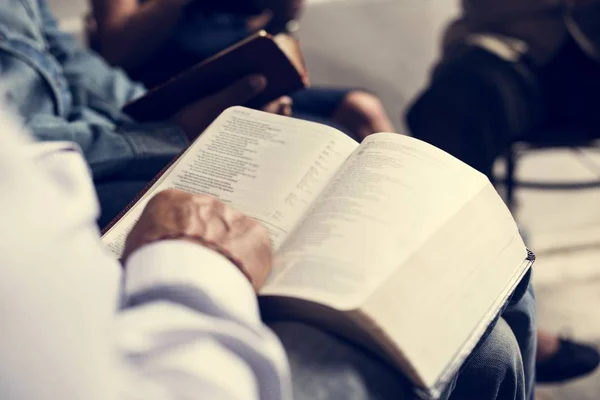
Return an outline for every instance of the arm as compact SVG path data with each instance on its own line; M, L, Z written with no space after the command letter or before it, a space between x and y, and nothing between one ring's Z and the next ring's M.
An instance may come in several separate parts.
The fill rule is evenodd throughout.
M47 39L41 46L45 45L64 70L56 72L55 87L71 87L67 94L58 98L50 88L49 81L44 79L39 70L32 67L32 62L36 59L51 58L46 54L36 54L29 63L24 55L3 49L0 53L0 76L2 80L2 90L22 116L25 126L39 139L45 141L73 141L81 147L96 178L104 178L119 172L128 173L129 168L141 170L146 169L150 177L186 146L188 142L182 130L175 123L137 124L121 112L119 108L131 98L142 93L143 89L126 78L121 72L109 67L93 54L77 46L72 37L59 31L54 19L43 3L40 3L44 19L43 32ZM68 105L70 99L74 102L74 108ZM18 26L8 26L17 31Z
M46 1L40 0L38 4L41 18L41 30L47 46L47 51L58 61L69 86L84 93L83 95L93 101L117 110L121 108L127 103L144 94L145 90L143 86L130 80L121 70L110 66L99 56L93 52L81 46L73 36L61 30ZM31 21L37 25L38 21Z
M182 129L173 122L163 122L143 124L123 121L117 123L90 121L83 119L70 121L57 116L45 114L36 114L26 121L26 128L42 141L68 141L77 143L82 150L93 174L95 180L107 178L116 179L139 179L144 180L153 178L165 165L185 148L189 142Z
M94 222L94 207L79 196L92 190L81 159L73 151L36 166L30 158L31 145L20 142L22 138L14 133L15 126L3 118L3 144L0 148L0 170L12 173L0 176L0 190L5 194L0 201L0 234L10 243L0 251L0 302L11 307L0 307L3 334L0 343L0 391L4 400L81 399L95 400L156 399L189 399L201 393L203 398L218 400L288 399L289 376L281 346L259 319L256 301L252 288L240 271L223 257L198 245L177 241L155 243L138 250L127 262L126 308L116 312L120 266L102 250Z
M77 143L83 151L96 179L110 177L150 179L191 141L198 135L226 108L244 103L262 91L266 85L265 78L249 77L233 84L219 93L202 99L183 110L173 118L175 123L167 121L143 124L136 123L120 111L123 104L143 93L143 88L130 81L122 72L107 65L98 57L77 45L73 37L60 31L46 3L39 1L42 24L35 21L45 39L38 47L45 49L31 55L12 51L0 51L0 74L2 78L2 88L23 117L26 127L39 139L45 141L71 141ZM54 71L55 80L45 79L32 64L37 60L50 59L48 51L58 63L61 69ZM18 34L19 26L5 23ZM62 96L57 96L56 92L69 92ZM49 60L48 65L57 65L53 60ZM50 91L51 85L56 90Z
M288 399L288 373L285 355L277 339L260 321L255 294L244 275L225 258L203 247L180 241L168 241L147 246L132 255L126 263L127 301L129 307L120 317L118 334L120 350L141 370L153 372L148 378L155 382L163 382L176 398L184 398L191 393L202 393L206 399Z
M39 139L49 141L64 140L76 142L83 151L96 179L100 179L118 174L120 178L150 179L191 141L204 130L212 120L228 107L244 103L262 91L267 83L260 81L257 86L252 76L235 83L215 95L201 99L173 118L176 123L168 121L144 124L136 123L119 111L124 104L143 93L143 88L129 80L122 72L107 65L98 57L89 51L78 46L73 37L61 31L46 3L42 1L40 7L44 35L50 52L60 64L71 90L84 100L68 115L59 116L48 112L27 109L22 111L28 129ZM14 97L18 97L28 82L23 83L23 76L34 76L29 65L18 60L11 54L0 51L0 64L4 82L3 87ZM23 99L24 105L32 103L30 99Z
M100 119L94 110L87 110L72 118L67 118L45 113L34 113L30 116L26 116L26 127L41 141L69 141L77 143L82 150L91 169L95 179L111 178L128 179L151 179L174 157L186 147L190 140L194 140L220 113L229 107L244 103L262 91L266 85L266 80L259 76L251 76L234 83L219 93L202 99L180 111L173 119L177 123L168 121L140 124L129 119L109 104L103 104L102 113L113 113L113 119ZM19 90L20 80L6 79L6 84L9 94ZM0 52L0 65L2 65L2 56ZM3 73L4 77L11 76Z
M127 69L142 65L158 51L171 35L181 15L183 9L188 0L151 0L141 3L137 0L92 0L94 15L97 24L101 54L112 64L121 66Z

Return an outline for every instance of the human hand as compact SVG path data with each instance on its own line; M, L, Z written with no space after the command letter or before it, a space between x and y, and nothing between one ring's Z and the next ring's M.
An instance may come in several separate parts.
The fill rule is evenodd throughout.
M244 104L262 92L267 87L267 81L265 77L260 75L251 75L236 82L216 94L203 98L179 111L173 118L181 127L190 140L194 140L226 109L233 106Z
M287 96L283 96L273 101L265 106L262 110L268 112L272 114L276 114L286 116L291 116L292 110L293 100Z
M171 189L159 193L148 202L140 218L128 236L123 256L124 262L134 252L145 245L165 240L185 240L215 250L233 262L246 276L257 292L267 280L273 261L273 254L268 234L265 228L256 221L233 209L211 196L186 193L175 189Z

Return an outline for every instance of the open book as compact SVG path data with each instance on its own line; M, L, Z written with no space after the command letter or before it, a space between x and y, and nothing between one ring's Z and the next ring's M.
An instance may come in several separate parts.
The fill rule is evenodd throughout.
M260 294L266 314L283 315L310 321L337 332L377 352L399 368L429 397L436 397L469 354L531 265L532 259L520 236L512 216L486 177L448 154L424 142L398 134L384 133L372 135L359 144L331 127L238 107L227 110L198 138L103 236L103 241L116 258L121 255L126 237L148 200L159 191L170 188L213 195L261 222L270 232L276 253L276 261L269 280Z
M202 98L224 89L238 80L253 74L261 74L267 78L267 86L263 92L246 105L258 108L278 98L308 86L308 76L298 41L287 34L270 35L265 30L259 32L235 44L202 62L190 68L161 85L154 88L141 97L125 105L123 111L139 121L152 121L168 119L184 107Z

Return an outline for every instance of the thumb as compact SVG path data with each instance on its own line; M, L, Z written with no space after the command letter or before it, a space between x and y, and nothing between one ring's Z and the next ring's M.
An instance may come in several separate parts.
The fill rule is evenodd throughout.
M267 79L261 75L251 75L240 80L234 83L215 95L214 103L219 109L223 110L229 107L244 104L264 91L267 85Z

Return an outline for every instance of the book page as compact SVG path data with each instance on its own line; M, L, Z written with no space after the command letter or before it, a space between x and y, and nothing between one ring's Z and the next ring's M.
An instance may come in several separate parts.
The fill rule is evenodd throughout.
M155 187L116 225L102 237L111 252L118 256L122 253L125 238L141 214L145 205L155 193L171 187L193 193L210 194L260 222L269 230L275 249L281 244L328 182L352 152L359 146L356 142L337 130L323 125L270 114L241 107L235 107L227 110L209 127Z
M374 290L366 301L361 304L360 309L384 335L379 334L380 339L391 341L417 373L421 386L431 388L451 378L464 360L470 353L524 275L529 265L524 261L528 254L511 214L492 185L488 184L466 205L449 220L415 251L405 263L399 266Z
M486 177L444 152L428 144L412 138L395 134L376 134L367 138L340 170L287 241L283 245L277 257L271 281L260 294L294 296L340 309L352 309L359 304L399 266L409 258L429 238L489 183Z

